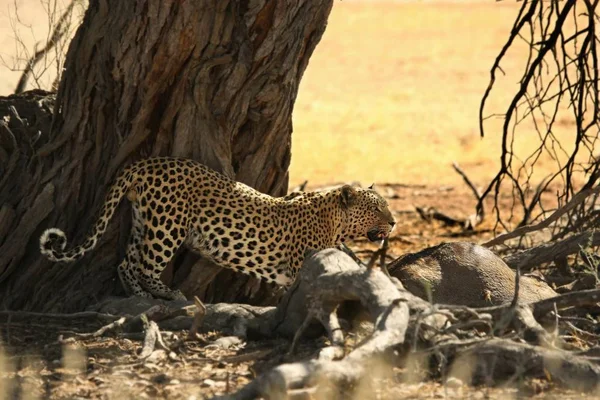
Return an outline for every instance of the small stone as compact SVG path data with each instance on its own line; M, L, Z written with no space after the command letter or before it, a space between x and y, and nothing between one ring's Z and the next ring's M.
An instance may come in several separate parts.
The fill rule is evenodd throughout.
M461 380L455 377L450 377L445 381L446 386L453 388L458 388L463 386L464 384Z
M236 336L225 336L227 337L223 337L216 340L212 343L210 345L206 346L207 348L214 347L225 349L230 349L234 347L240 346L244 344L243 340Z
M339 346L331 346L323 348L319 353L319 357L318 355L319 360L338 360L343 358L345 353L343 348Z
M211 387L215 386L215 381L211 379L204 379L201 386L206 387Z

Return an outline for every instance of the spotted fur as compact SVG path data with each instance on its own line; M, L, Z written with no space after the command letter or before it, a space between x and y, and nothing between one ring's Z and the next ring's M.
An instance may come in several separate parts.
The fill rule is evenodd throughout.
M110 189L99 217L85 241L80 245L66 251L66 236L60 229L52 228L44 232L40 239L41 252L52 261L74 261L93 249L104 232L122 197L126 195L132 204L132 227L126 255L118 268L120 280L129 294L147 297L155 296L171 299L185 298L180 291L170 289L160 279L160 275L177 250L184 244L220 265L231 269L286 286L292 282L302 263L306 248L321 249L334 246L348 239L365 236L374 241L388 236L395 222L385 200L373 190L346 186L321 192L302 192L280 198L271 197L233 180L189 159L165 158L156 157L136 162L125 169Z

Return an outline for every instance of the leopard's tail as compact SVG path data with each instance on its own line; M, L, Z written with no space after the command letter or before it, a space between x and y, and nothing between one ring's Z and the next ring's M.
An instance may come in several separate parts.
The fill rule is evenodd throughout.
M71 262L80 259L84 254L93 249L106 230L108 224L122 198L130 188L134 179L134 175L130 168L126 168L119 176L115 182L111 187L106 197L101 213L84 243L69 250L65 251L67 243L67 238L64 232L57 228L51 228L44 231L40 238L40 250L42 254L52 261L57 262Z

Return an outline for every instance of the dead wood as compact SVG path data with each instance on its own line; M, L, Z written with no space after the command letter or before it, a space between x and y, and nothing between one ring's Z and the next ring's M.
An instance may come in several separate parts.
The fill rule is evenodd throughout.
M587 391L597 390L600 382L600 366L583 357L559 349L542 347L501 338L489 338L491 339L470 344L464 343L449 343L440 345L435 351L441 351L457 368L450 368L456 371L462 371L460 378L467 383L476 385L494 382L506 382L515 384L525 376L532 378L550 379L561 386L576 390Z
M197 323L196 328L197 332L221 331L225 334L246 338L248 331L248 327L254 319L274 312L275 307L261 307L244 304L226 303L208 304L204 305L205 312L198 324L198 311L197 304L192 301L168 301L160 299L154 299L135 297L129 298L110 298L94 307L96 311L117 316L124 316L129 318L124 330L129 332L140 331L143 327L141 317L143 315L156 322L161 330L190 330L196 319Z
M424 348L438 355L442 348L451 360L459 358L469 350L480 358L489 355L474 344L483 346L490 341L484 337L476 340L464 333L474 328L495 326L495 333L514 332L525 340L548 347L553 347L556 341L555 337L546 331L534 318L531 309L535 309L537 303L513 306L509 303L494 308L482 309L472 309L463 306L433 305L406 292L399 282L388 279L386 290L388 298L392 300L389 309L399 312L395 307L404 305L411 309L413 316L409 321L390 321L392 314L382 318L384 314L370 313L376 320L375 332L371 336L341 360L334 360L324 356L323 350L319 359L282 365L264 374L238 392L224 397L229 399L272 398L284 398L289 390L304 388L327 382L339 388L350 385L367 376L372 362L381 362L380 357L388 350L402 348L411 352ZM385 275L377 269L363 269L364 278L360 273L362 267L352 263L349 257L336 250L317 253L318 259L309 258L303 268L297 291L306 285L314 288L305 294L308 311L307 319L317 318L327 329L334 349L340 347L343 337L335 331L340 328L334 311L340 299L362 298L361 304L369 306L364 293L369 290L376 294L379 287L366 283L359 295L353 291L380 273L382 280ZM496 359L498 370L493 372L498 382L505 381L513 376L513 371L518 371L520 377L537 375L526 370L518 370L519 363L528 362L534 365L546 355L558 360L563 356L566 361L565 368L583 368L590 363L584 359L575 359L569 353L563 352L550 353L545 347L516 344L517 348L522 348L520 356L509 342L506 346L492 348L506 357ZM341 357L338 351L330 351L324 355ZM302 325L294 340L295 343L306 325ZM353 279L360 279L360 283L345 280L353 275ZM570 300L562 300L558 301L564 307ZM289 303L294 303L299 298L295 294ZM565 380L565 385L572 388L573 382ZM332 283L337 282L336 291L331 291ZM342 263L344 271L334 272ZM473 372L473 380L477 379L480 372ZM315 281L314 272L321 273Z
M559 296L544 300L531 304L534 316L537 319L541 318L546 314L555 310L562 310L573 307L580 307L590 305L595 305L600 303L600 289L592 289L588 290L585 290L563 294Z
M469 230L473 230L485 217L485 210L480 191L475 185L468 177L466 173L459 167L458 163L453 162L453 168L463 179L463 180L471 190L473 194L477 201L476 213L467 217L464 222L465 229Z
M88 311L70 314L42 313L17 311L0 311L0 325L8 329L12 326L34 326L44 330L54 329L59 330L69 327L72 330L88 332L95 329L103 329L106 325L110 326L121 317L104 313L92 312ZM86 333L86 335L93 335L93 333Z
M145 359L149 357L154 351L156 346L160 346L164 350L169 350L169 348L164 342L160 331L156 322L150 320L143 313L141 318L144 325L145 339L144 337L143 346L140 352L139 357L141 359Z
M457 219L439 211L433 207L415 207L417 212L424 221L430 222L433 220L437 220L443 223L448 226L464 226L466 219Z
M196 311L193 318L192 324L189 331L190 336L195 336L198 332L199 328L202 324L206 315L206 307L200 300L197 296L194 296L194 304L196 307Z
M261 376L238 392L224 397L230 399L253 399L261 396L267 398L283 398L288 390L312 385L319 378L324 378L335 384L347 384L355 382L367 373L370 363L390 349L403 343L409 319L408 299L381 270L360 267L346 254L338 250L329 249L307 255L294 293L289 300L287 308L299 300L306 304L307 313L295 336L295 343L307 325L306 321L317 320L325 327L334 346L342 346L343 338L336 312L337 307L345 300L358 300L368 311L375 323L375 329L371 336L364 341L341 361L331 361L328 356L317 360L282 365ZM332 352L336 357L338 352ZM292 321L297 322L296 317Z
M581 233L575 234L564 239L548 242L508 256L504 257L504 261L512 268L518 267L522 270L526 270L547 263L562 259L569 255L577 253L583 248L590 246L594 247L600 245L600 232L587 231Z
M560 218L574 209L590 196L600 193L600 186L596 186L598 187L582 190L572 197L570 201L563 206L554 211L550 216L537 224L521 226L510 232L500 235L493 239L482 244L482 246L491 247L505 242L510 239L519 238L529 233L535 232L548 227L553 223L559 220Z
M430 374L443 376L462 363L477 367L460 379L469 383L492 382L509 382L516 377L539 377L544 368L552 374L552 379L568 387L588 389L596 387L598 368L589 358L553 348L558 342L555 335L545 330L539 323L549 313L597 301L600 296L600 290L568 294L527 304L506 304L478 309L457 305L431 304L405 290L398 279L388 277L380 268L368 268L353 261L350 256L335 248L309 253L296 281L277 307L254 307L236 304L204 304L200 302L170 301L136 298L107 300L96 308L102 313L88 312L78 316L89 321L97 317L110 323L103 328L87 336L77 335L63 342L97 336L122 329L124 338L143 340L140 362L158 357L179 357L174 353L184 339L175 338L172 344L164 343L171 329L191 329L195 321L194 331L216 330L236 337L233 344L254 338L271 338L275 336L294 338L290 350L303 338L322 333L324 327L332 346L322 348L317 359L280 365L260 376L241 390L226 397L231 399L268 398L282 398L291 392L331 386L331 390L342 392L363 379L370 379L373 368L390 368L412 354L429 356ZM364 310L374 324L373 331L346 356L344 334L339 317L341 310L349 302ZM67 323L76 320L74 316L55 314L54 318ZM26 313L0 313L6 317L12 315L24 322ZM565 378L568 371L578 374L577 379ZM503 338L490 339L492 333ZM209 345L227 345L215 342ZM116 314L107 316L106 311Z
M76 335L76 337L81 338L95 338L100 337L104 335L108 332L111 332L122 329L123 326L126 321L126 317L122 317L114 321L109 324L102 327L95 332L91 333L81 333Z

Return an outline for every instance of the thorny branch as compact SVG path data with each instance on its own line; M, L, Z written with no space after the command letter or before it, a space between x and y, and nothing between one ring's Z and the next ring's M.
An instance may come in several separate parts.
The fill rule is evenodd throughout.
M528 47L528 57L516 92L503 114L500 169L479 198L479 207L488 196L493 196L497 226L510 231L510 226L524 227L535 223L549 212L542 203L542 193L550 189L556 192L556 207L564 205L580 191L592 190L600 177L600 157L597 153L599 132L598 49L599 39L596 26L600 19L598 12L598 0L566 1L553 0L547 1L532 0L523 2L507 40L491 68L489 85L484 94L480 107L480 132L482 137L493 128L486 123L490 115L497 115L496 111L489 110L489 100L500 73L504 73L501 66L510 50L525 42ZM571 209L562 218L554 220L551 227L553 239L559 239L571 233L593 229L598 226L597 193ZM515 140L533 132L537 133L537 147L528 153L516 147ZM512 189L513 203L509 215L500 211L500 193L508 186ZM552 173L533 190L536 170L542 163L553 166ZM528 226L519 233L531 230Z

